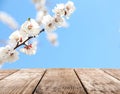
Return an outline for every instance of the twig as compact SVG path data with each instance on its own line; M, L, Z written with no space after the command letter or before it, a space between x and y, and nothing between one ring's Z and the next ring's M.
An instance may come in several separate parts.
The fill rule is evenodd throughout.
M31 39L37 37L35 36L29 36L31 37L27 37L29 38L27 39L23 42L20 44L19 45L19 41L17 44L14 48L14 50L23 45L25 45L26 42ZM42 29L39 33L38 35L46 30L44 29Z

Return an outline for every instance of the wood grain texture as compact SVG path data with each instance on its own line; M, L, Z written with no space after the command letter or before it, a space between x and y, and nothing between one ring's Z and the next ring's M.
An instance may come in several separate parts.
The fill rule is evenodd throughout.
M89 94L120 94L120 81L111 76L107 74L101 70L97 69L76 69L75 68L76 72L84 85L84 86L86 89L88 93Z
M18 71L19 70L0 70L0 80L1 80L10 75Z
M34 90L37 84L41 78L43 74L45 71L44 69L23 69L7 77L0 81L0 94L32 94L32 93Z
M120 80L120 69L102 69L103 71L114 77L119 80Z
M76 75L74 71L72 70L74 69L48 69L45 75L40 83L36 89L35 93L33 94L86 94Z
M22 69L20 70L0 70L0 94L120 94L120 69L47 69L47 73L45 69Z

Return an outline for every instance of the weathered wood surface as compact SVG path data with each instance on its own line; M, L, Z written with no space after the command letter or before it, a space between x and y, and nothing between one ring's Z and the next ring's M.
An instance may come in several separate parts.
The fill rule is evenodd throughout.
M120 69L103 69L103 71L114 77L119 80L120 80Z
M0 70L0 94L120 94L120 69L21 69L19 70Z
M12 74L17 71L19 70L0 70L0 80L3 79L8 76Z
M48 69L48 70L45 75L43 79L42 79L40 83L36 89L35 94L85 94L85 92L83 88L76 75L72 69Z
M22 69L24 70L20 70L13 74L7 77L0 81L0 94L32 94L32 92L33 92L35 88L37 83L38 83L42 76L45 70L39 69L31 69L33 70L27 69Z
M113 77L107 74L103 71L99 69L76 69L76 71L78 75L85 87L88 93L89 94L120 94L120 81Z

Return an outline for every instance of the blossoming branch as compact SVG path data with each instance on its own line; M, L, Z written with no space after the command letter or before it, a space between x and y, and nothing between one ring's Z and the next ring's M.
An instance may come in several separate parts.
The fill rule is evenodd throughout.
M19 51L28 55L32 55L36 54L37 48L37 41L30 42L30 39L35 38L41 34L43 32L45 32L47 36L47 38L54 46L58 45L57 36L58 35L54 32L57 28L64 27L66 24L66 19L69 19L70 15L74 12L75 8L74 3L71 1L69 1L65 4L57 4L57 5L52 11L54 14L52 17L49 13L48 15L47 8L45 6L45 0L33 0L33 2L35 5L37 10L37 14L36 19L29 18L21 25L20 29L17 30L12 33L9 37L9 44L4 47L0 47L0 64L4 64L6 62L14 62L19 59L19 52L17 50L19 47Z

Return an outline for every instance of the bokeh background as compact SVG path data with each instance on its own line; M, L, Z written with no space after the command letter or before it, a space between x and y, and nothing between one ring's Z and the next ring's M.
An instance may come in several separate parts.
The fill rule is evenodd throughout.
M14 68L60 68L58 67L67 68L75 68L73 67L82 68L120 68L120 0L71 0L75 3L76 9L76 10L69 20L68 19L69 27L67 28L60 28L55 31L58 33L59 39L58 37L59 43L60 44L58 47L54 47L48 42L44 33L39 36L39 42L37 54L33 56L28 56L24 54L20 53L20 59L14 63L5 63L2 67L3 69ZM0 11L4 11L11 15L13 17L18 21L20 25L29 17L31 18L35 18L36 14L36 10L31 0L0 0ZM0 40L2 40L7 41L9 36L13 31L6 25L1 22L0 23ZM50 13L51 13L51 9L58 3L64 3L68 1L69 0L48 0L47 3L48 8Z

